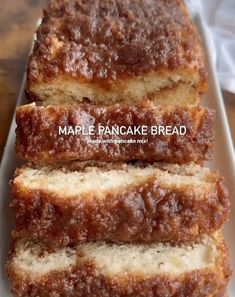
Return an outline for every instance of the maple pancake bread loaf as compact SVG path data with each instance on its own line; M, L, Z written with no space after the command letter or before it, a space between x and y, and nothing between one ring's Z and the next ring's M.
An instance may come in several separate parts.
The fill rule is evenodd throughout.
M53 163L72 160L85 161L89 160L106 161L129 161L136 160L153 162L160 161L175 163L185 163L193 161L199 163L205 160L210 160L212 156L212 151L214 144L214 122L215 114L213 110L202 107L162 106L155 106L149 101L144 104L132 105L115 105L107 107L88 104L81 104L77 106L52 106L44 107L31 104L18 107L16 111L16 152L18 157L41 164ZM82 128L83 131L77 132L76 128ZM115 132L114 131L121 127L122 131Z
M28 65L27 78L27 91L30 96L36 97L46 105L63 104L71 104L87 99L95 103L110 105L116 102L132 103L148 99L152 100L155 104L174 104L185 105L198 103L200 95L206 91L206 75L203 50L197 30L191 21L187 9L182 0L151 0L147 1L137 0L103 0L52 0L44 12L42 22L38 29L34 48Z
M150 296L157 297L187 297L191 296L198 297L220 297L226 295L226 288L231 272L228 260L228 253L222 236L218 234L210 237L205 236L193 243L177 245L168 243L138 244L114 244L102 242L96 242L83 244L72 247L56 248L49 251L40 243L36 244L29 241L21 240L15 243L6 268L12 284L12 290L15 297L51 297L55 296L78 297L84 296L95 297L112 296L121 297L125 296L132 297Z
M16 225L13 234L14 238L26 237L34 239L40 239L52 245L65 245L98 240L106 240L116 242L129 242L178 241L192 241L202 234L210 234L221 228L228 217L230 204L227 191L222 182L222 178L216 173L212 173L208 169L193 164L180 166L161 163L156 163L152 165L144 163L130 164L105 164L93 165L72 163L71 165L39 167L23 167L16 170L15 177L12 182L13 199L12 206L14 212Z

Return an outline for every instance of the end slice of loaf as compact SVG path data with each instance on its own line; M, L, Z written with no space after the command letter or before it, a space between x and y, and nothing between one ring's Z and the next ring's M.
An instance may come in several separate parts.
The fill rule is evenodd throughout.
M173 245L168 243L138 244L124 244L120 245L102 242L88 243L76 246L59 249L55 248L49 251L41 244L37 244L21 240L16 242L7 265L7 271L12 283L12 289L16 297L31 296L43 297L64 296L78 297L83 296L95 297L100 296L120 297L124 296L133 297L151 296L162 297L173 297L177 296L186 297L193 296L197 297L224 296L231 271L228 259L228 253L223 238L219 233L210 237L205 236L190 244Z
M16 222L16 229L13 233L15 237L27 236L31 238L43 240L55 244L64 245L96 240L104 240L128 242L147 242L172 240L177 241L188 241L193 240L202 234L209 234L220 228L227 219L229 212L229 203L227 190L222 183L222 178L216 173L212 173L207 169L194 164L180 166L160 163L150 164L142 163L132 164L102 164L98 166L85 164L83 168L77 168L75 163L69 166L25 167L17 169L12 185L13 195L12 206L14 210Z
M37 31L37 36L33 52L30 58L27 73L27 92L35 98L35 96L45 104L71 104L75 102L81 102L88 97L90 101L100 104L110 105L122 102L133 104L150 98L155 104L198 104L200 95L206 91L207 83L203 49L198 32L192 22L183 1L152 0L147 2L139 0L131 1L127 0L99 1L88 0L83 2L68 0L53 0L44 11L42 22Z
M55 106L43 107L32 104L18 107L16 113L17 128L16 133L16 151L19 157L37 163L54 163L60 161L76 160L81 161L91 160L106 161L124 161L137 160L153 162L160 161L175 163L200 162L211 159L214 142L214 111L201 107L154 106L151 102L139 105L116 105L109 107L104 107L87 104L82 104L78 106ZM187 133L183 135L160 132L156 134L151 131L152 127L178 129L183 126ZM99 126L111 128L116 127L124 127L124 133L116 133L111 135L107 132L99 133ZM147 127L147 132L134 135L125 133L129 127ZM74 132L78 127L82 127L87 133L92 126L94 131L88 135ZM73 131L67 134L59 130Z

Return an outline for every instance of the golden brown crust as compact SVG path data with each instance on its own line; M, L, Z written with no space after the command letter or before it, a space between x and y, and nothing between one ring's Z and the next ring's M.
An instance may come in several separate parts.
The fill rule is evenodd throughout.
M24 236L45 241L50 245L68 245L87 241L104 240L119 242L130 242L179 241L192 241L202 234L210 234L221 228L228 217L230 205L226 188L222 185L222 179L215 175L214 187L207 191L199 198L199 193L190 189L172 187L167 188L160 184L156 177L152 177L142 183L135 185L124 186L118 189L114 189L100 194L93 191L88 193L70 197L64 197L55 192L46 192L39 188L34 190L26 187L17 180L17 176L20 172L20 168L16 173L16 179L12 181L13 193L12 209L14 210L16 225L13 235L16 239Z
M34 85L41 82L50 82L62 77L71 81L88 82L108 90L112 90L115 84L122 80L138 77L150 73L157 73L160 77L166 73L175 73L187 77L192 75L195 94L205 92L206 86L206 78L203 52L200 40L195 27L192 23L183 1L179 0L153 0L149 1L111 0L104 1L80 0L53 0L45 10L42 22L37 31L37 40L28 66L27 83L29 92L33 90Z
M201 107L155 106L148 102L141 105L116 105L108 107L103 107L87 104L83 104L76 106L50 106L46 108L32 105L26 105L17 108L16 115L17 128L16 131L16 151L19 157L37 163L53 163L63 161L75 160L84 161L88 160L107 161L126 161L137 160L153 162L156 161L163 161L173 163L201 162L206 159L211 159L214 142L214 111ZM98 125L107 126L147 126L149 130L151 126L174 126L178 127L182 126L186 127L186 135L152 135L148 129L147 135L115 135L111 136L107 134L97 135ZM63 128L68 127L82 126L88 131L88 126L95 126L95 135L59 135L59 126ZM134 143L119 143L118 141L127 141L134 140ZM90 142L98 139L102 142L98 143ZM143 140L148 143L138 143L139 140ZM109 140L116 141L109 144Z
M231 273L231 268L229 262L227 248L223 239L221 238L218 243L218 258L215 268L198 270L174 276L166 275L158 275L148 278L141 275L130 275L113 278L103 275L99 269L92 262L88 262L81 266L75 267L70 271L54 272L50 272L40 279L33 280L21 273L18 273L11 264L11 260L14 255L14 250L7 265L7 272L12 284L12 288L15 297L50 297L55 296L78 297L84 296L95 297L124 297L141 297L145 296L162 297L187 297L191 296L200 297L220 297L226 294L226 289Z

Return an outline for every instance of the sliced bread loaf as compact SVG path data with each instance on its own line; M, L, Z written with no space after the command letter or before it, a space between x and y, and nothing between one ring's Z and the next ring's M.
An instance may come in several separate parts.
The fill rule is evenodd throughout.
M89 104L84 104L77 106L54 106L44 107L31 104L18 107L16 113L17 128L16 133L16 152L20 158L42 164L73 160L84 161L88 160L109 161L128 161L137 160L154 162L159 161L174 163L201 162L206 159L211 159L214 142L214 111L201 107L154 106L151 102L139 105L116 105L108 107L102 107Z
M229 212L229 203L227 190L222 183L222 178L216 173L212 173L206 168L191 164L182 166L162 163L149 164L145 163L128 164L102 164L90 166L85 163L83 168L75 163L67 166L48 166L44 167L28 166L17 169L12 185L13 191L13 201L12 206L14 210L16 222L16 228L13 235L17 237L27 236L36 239L40 239L55 244L64 245L96 240L104 240L130 242L147 242L172 240L177 241L189 241L204 233L209 234L220 228L227 219Z
M12 289L16 297L52 297L56 296L77 297L85 296L94 297L124 297L141 297L145 296L160 297L187 297L191 296L198 297L218 297L224 296L231 271L228 260L228 253L223 239L219 233L210 237L204 236L193 243L175 245L167 243L139 244L124 244L120 245L102 242L87 243L72 247L60 248L55 248L49 251L40 243L38 244L21 240L15 243L7 267L7 271L12 283Z
M127 102L132 104L150 98L155 104L197 104L200 95L206 91L206 73L203 50L199 36L183 1L150 0L146 1L140 0L131 1L127 0L88 0L84 1L66 0L51 0L49 5L44 11L42 22L38 29L34 49L29 61L27 76L27 90L30 95L39 99L45 104L70 104L88 99L93 102L111 105L116 102Z

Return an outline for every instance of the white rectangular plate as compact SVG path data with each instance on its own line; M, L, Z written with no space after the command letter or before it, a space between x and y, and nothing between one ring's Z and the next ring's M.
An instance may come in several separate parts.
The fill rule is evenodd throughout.
M207 106L216 110L216 142L213 161L207 163L206 166L208 166L214 170L219 170L221 174L225 177L225 183L230 193L230 197L232 204L232 212L229 222L224 229L224 233L230 249L230 251L235 251L235 235L234 231L235 227L235 204L233 201L233 195L235 192L235 160L233 147L227 119L221 93L215 73L213 62L210 53L212 47L212 43L203 22L199 16L195 16L194 20L201 35L205 48L207 59L207 68L209 75L209 88L207 93L204 98L202 103ZM1 193L0 204L0 297L8 297L12 296L9 287L9 283L6 277L4 269L7 257L7 252L9 248L10 240L10 232L12 228L12 217L9 205L11 199L9 183L13 176L14 170L19 164L14 152L15 134L15 121L13 119L1 164L0 173L0 189ZM25 79L24 77L17 105L21 105L27 103L24 95ZM229 297L235 297L235 279L232 279L229 288ZM235 252L231 255L232 265L235 272Z

